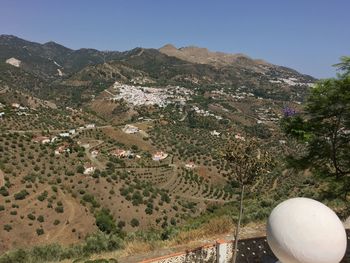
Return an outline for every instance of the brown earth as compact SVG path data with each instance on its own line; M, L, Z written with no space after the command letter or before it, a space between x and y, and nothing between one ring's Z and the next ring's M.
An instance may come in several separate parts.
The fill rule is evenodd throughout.
M2 170L0 168L0 187L4 186L5 184L4 174Z

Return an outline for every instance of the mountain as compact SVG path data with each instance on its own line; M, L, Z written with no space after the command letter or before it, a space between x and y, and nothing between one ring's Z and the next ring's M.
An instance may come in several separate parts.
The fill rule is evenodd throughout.
M309 87L316 79L291 69L275 65L259 60L252 59L242 54L227 54L220 52L212 52L205 48L189 47L177 48L171 45L167 45L159 49L135 48L126 52L110 51L101 51L94 49L83 49L73 50L51 41L43 44L32 42L10 35L0 35L0 67L1 71L0 84L11 87L28 91L43 99L54 99L63 103L72 102L72 93L80 95L75 97L74 103L83 103L118 81L125 83L141 83L154 86L178 85L186 87L204 89L215 86L229 86L234 88L243 87L248 91L262 97L289 101L294 100L302 101L307 93Z
M111 60L119 57L120 52L110 52L100 51L93 49L85 49L73 50L51 41L43 44L32 42L10 35L0 35L0 61L3 62L10 58L14 58L21 61L21 67L27 71L35 74L46 79L60 77L63 75L68 75L78 71L87 66L95 64L102 63L107 60Z
M238 64L242 66L252 66L265 65L267 66L272 65L262 60L254 60L247 56L243 54L229 54L221 52L211 52L206 48L202 48L194 46L184 47L177 49L174 45L168 44L159 49L160 52L169 56L177 57L177 58L194 63L203 64L207 64L214 65L219 67L221 66L225 66L234 64Z

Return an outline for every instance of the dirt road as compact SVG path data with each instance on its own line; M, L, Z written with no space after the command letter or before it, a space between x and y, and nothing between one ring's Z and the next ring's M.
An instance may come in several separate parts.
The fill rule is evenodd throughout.
M4 174L2 170L0 168L0 187L4 186L5 184Z

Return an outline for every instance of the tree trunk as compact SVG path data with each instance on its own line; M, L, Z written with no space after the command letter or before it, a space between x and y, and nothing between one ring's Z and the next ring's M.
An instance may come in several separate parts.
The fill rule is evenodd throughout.
M234 236L235 240L233 255L233 263L236 263L237 253L238 245L239 235L241 219L243 214L243 205L244 189L244 185L241 186L240 203L240 207L238 219L236 227L235 238Z

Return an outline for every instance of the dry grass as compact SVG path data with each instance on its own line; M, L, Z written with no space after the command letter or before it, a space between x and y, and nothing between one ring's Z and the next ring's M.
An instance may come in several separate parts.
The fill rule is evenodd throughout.
M223 217L214 218L209 221L209 222L204 224L202 227L188 231L179 233L175 239L170 243L173 245L178 244L182 244L193 241L200 240L205 238L218 236L224 234L231 232L233 229L233 224L231 219L227 216L223 216Z

